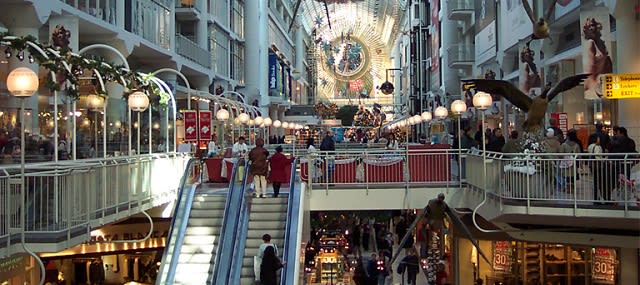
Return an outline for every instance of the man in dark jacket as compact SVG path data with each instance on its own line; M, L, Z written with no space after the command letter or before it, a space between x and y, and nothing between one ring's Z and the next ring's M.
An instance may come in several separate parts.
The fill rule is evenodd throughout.
M333 175L335 167L335 159L330 152L335 152L335 142L333 139L333 133L330 129L326 134L322 141L320 146L320 150L325 153L325 169L324 173L326 174L325 181L327 183L332 183L333 179Z
M415 248L409 248L409 254L403 258L398 266L397 270L398 274L405 275L406 270L406 277L407 283L405 284L412 285L416 285L416 277L419 271L419 259L416 252Z

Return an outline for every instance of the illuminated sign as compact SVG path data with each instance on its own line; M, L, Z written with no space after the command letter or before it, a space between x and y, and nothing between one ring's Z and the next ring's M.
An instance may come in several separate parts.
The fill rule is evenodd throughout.
M604 81L603 88L603 93L607 99L619 99L636 98L640 98L640 74L604 74L602 80Z
M596 248L593 250L592 271L592 282L599 284L615 284L615 262L616 258L614 249L602 248Z

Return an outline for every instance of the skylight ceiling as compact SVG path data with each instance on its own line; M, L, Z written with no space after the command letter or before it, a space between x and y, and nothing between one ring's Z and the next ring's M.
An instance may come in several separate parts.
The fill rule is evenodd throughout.
M299 16L301 16L303 24L308 32L316 29L317 35L326 40L331 40L341 36L344 33L352 31L352 35L375 45L383 45L385 50L388 51L387 47L391 45L389 41L393 39L400 21L403 11L406 6L405 1L391 0L326 0L328 9L329 19L327 19L325 8L323 0L302 0ZM379 48L379 46L369 46L373 49Z

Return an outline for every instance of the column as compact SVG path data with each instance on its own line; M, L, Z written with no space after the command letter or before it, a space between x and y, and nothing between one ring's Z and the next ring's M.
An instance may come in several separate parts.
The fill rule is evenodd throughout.
M614 5L613 14L616 19L616 58L613 59L618 69L613 71L616 73L637 73L640 69L640 57L637 51L640 50L640 21L636 20L634 12L632 8L636 1L627 0L625 1L609 1L616 3L609 5ZM640 98L633 99L617 100L618 114L618 120L617 124L626 128L630 137L636 141L636 144L640 143L640 123L637 118L637 110L640 109Z
M258 1L255 4L245 5L245 64L245 87L247 99L251 103L255 98L259 98L259 105L263 114L269 114L268 106L270 102L269 98L268 81L268 53L269 49L268 40L268 9L266 1ZM257 18L255 23L250 21Z
M196 5L200 12L200 16L196 26L196 30L197 36L196 34L197 44L202 48L208 50L208 16L206 12L207 10L207 4L205 0L201 1L196 1ZM174 10L176 9L171 9Z
M293 89L293 93L299 95L303 94L307 95L303 91L307 83L305 79L306 79L306 69L304 65L304 61L306 58L305 45L304 40L305 36L305 32L303 28L297 23L293 25L296 30L295 35L295 49L296 55L295 70L298 72L299 76L298 78L293 78L298 82L303 82L306 84L294 84ZM304 104L308 101L306 96L298 96L296 103L300 104Z
M620 263L620 268L619 266L620 274L620 279L619 284L636 284L640 280L638 274L639 262L639 258L640 254L637 248L622 248L619 250L620 256L619 255Z
M125 10L126 12L125 5L125 1L116 1L116 13L115 17L116 21L116 26L121 29L125 30ZM172 11L174 10L173 8Z
M279 106L277 110L278 114L278 119L282 122L284 123L285 121L285 107L283 106ZM279 133L280 136L282 136L286 134L287 132L287 130L281 127L281 131Z
M279 119L278 115L278 111L277 106L269 106L269 117L274 121ZM270 131L269 134L274 136L278 136L279 135L278 130L278 128L275 128L273 125L269 127Z

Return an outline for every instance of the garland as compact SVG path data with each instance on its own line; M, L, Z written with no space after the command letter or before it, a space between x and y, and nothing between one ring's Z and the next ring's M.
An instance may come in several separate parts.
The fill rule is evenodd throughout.
M329 103L328 105L323 102L319 102L314 105L313 109L314 111L320 118L325 119L330 119L335 118L335 117L338 112L338 106L334 103Z
M5 56L10 57L15 54L19 60L24 60L24 54L26 50L29 54L28 60L50 70L54 75L46 77L46 85L51 92L65 90L68 97L75 101L81 97L77 87L81 76L87 71L92 72L91 80L99 96L107 97L107 92L100 86L99 81L122 84L125 88L123 96L125 100L134 89L142 91L158 100L161 105L167 105L170 95L153 84L151 79L153 75L140 73L136 71L126 69L123 65L110 64L95 57L84 57L73 52L57 40L54 31L54 45L43 45L37 42L36 38L32 36L17 37L7 33L0 33L0 45L5 47ZM44 51L43 55L38 49Z

